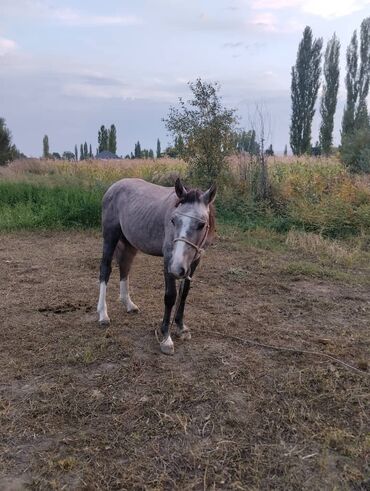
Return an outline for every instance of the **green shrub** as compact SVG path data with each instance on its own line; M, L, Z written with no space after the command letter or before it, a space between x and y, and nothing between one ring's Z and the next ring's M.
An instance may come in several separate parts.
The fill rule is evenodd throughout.
M370 129L364 128L355 131L353 134L346 135L343 139L342 147L340 152L342 161L348 168L351 172L360 173L366 173L370 172Z

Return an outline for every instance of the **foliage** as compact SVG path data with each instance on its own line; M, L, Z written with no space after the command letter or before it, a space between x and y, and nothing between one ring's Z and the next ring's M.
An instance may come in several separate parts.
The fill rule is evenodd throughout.
M351 172L370 172L370 128L361 128L354 131L353 133L345 135L342 139L342 144L340 152L342 160Z
M138 141L135 145L134 153L134 157L138 159L142 158L142 152L140 142Z
M17 149L13 143L12 145L12 136L10 131L7 127L4 119L0 117L0 166L4 165L18 157L19 153Z
M102 125L99 131L98 136L98 152L102 152L103 151L108 150L108 143L109 139L108 130L104 127L106 126Z
M319 135L321 151L326 155L330 154L333 139L334 119L337 103L337 97L339 85L339 65L340 43L335 34L334 34L328 43L325 51L324 72L325 81L323 85L323 93L322 95L320 111L322 119L320 129L320 137Z
M117 137L116 128L114 124L112 124L109 131L108 140L108 150L114 154L116 154L117 150Z
M43 156L44 158L48 158L50 154L49 149L49 142L48 135L44 135L43 142Z
M258 155L260 152L260 146L256 139L256 133L254 129L247 131L244 130L240 132L235 134L235 147L238 152L246 152L252 155Z
M290 131L290 144L294 155L301 155L305 153L309 153L311 148L311 130L312 122L315 112L315 104L319 87L321 70L320 66L321 60L322 39L320 38L313 40L312 31L310 27L306 25L298 50L296 63L292 70L291 94L292 106L292 111Z
M342 123L342 144L344 137L354 132L356 129L369 127L369 121L366 100L369 91L370 75L370 17L362 21L360 38L361 42L358 54L358 43L356 29L354 32L347 50L346 58L347 60L347 71L346 80L347 98ZM358 63L359 58L360 53L360 64Z
M156 157L159 158L161 157L161 144L159 138L157 140L156 153Z
M207 186L212 182L218 180L226 169L226 158L232 151L234 147L234 134L236 121L235 110L222 107L222 102L218 93L220 85L204 82L200 79L193 83L188 84L194 98L185 103L181 97L179 101L179 108L171 107L167 119L165 119L166 127L174 136L181 137L184 145L183 158L189 165L189 173L192 179L201 185Z

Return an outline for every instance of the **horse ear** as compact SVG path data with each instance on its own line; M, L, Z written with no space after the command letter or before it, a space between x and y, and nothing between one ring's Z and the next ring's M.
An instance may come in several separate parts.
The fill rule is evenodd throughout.
M175 190L178 197L178 198L182 199L186 197L187 191L186 189L181 182L180 178L177 178L175 184Z
M203 202L207 205L211 204L215 200L217 189L216 184L212 184L210 188L205 192L203 193L202 198Z

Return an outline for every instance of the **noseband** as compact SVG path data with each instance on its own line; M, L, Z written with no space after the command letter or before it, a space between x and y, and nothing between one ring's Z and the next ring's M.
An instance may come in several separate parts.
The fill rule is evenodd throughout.
M184 242L192 247L196 250L196 254L193 261L197 259L202 255L204 251L203 246L207 238L208 233L209 229L209 224L208 220L204 220L192 215L186 214L181 212L177 212L176 215L180 215L188 217L196 220L202 223L206 224L205 231L205 233L199 245L196 244L184 237L180 237L173 240L174 243L180 241Z

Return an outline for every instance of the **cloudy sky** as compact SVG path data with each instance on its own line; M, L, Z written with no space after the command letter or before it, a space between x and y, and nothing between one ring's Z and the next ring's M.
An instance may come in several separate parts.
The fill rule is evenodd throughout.
M322 36L325 42L336 32L342 44L340 98L335 132L338 137L344 97L345 50L354 29L358 29L363 18L370 14L370 0L104 0L0 0L0 116L4 117L13 134L15 143L26 155L39 156L42 151L42 138L46 132L49 136L51 151L73 150L75 144L86 141L96 148L98 127L102 124L116 123L118 134L118 154L125 154L133 150L135 141L140 140L142 146L154 148L158 136L164 144L169 140L162 119L180 96L187 97L189 91L186 83L200 77L206 80L220 82L225 104L237 109L241 117L241 126L248 127L257 102L269 115L270 139L275 149L282 150L289 140L290 96L290 70L295 61L297 47L305 25L311 25L315 36ZM315 121L314 139L317 135L317 121Z

